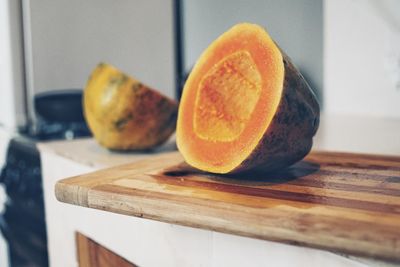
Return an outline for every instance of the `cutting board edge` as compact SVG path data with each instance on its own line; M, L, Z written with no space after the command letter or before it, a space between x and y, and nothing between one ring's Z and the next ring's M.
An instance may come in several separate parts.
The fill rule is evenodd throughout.
M271 231L269 234L255 233L249 231L234 229L231 227L211 225L207 223L188 221L181 219L174 219L174 216L169 215L166 213L162 215L150 212L152 209L148 208L148 210L142 208L137 212L123 210L120 205L115 205L119 208L113 208L105 203L96 203L90 199L99 199L94 195L103 194L104 199L116 201L118 197L114 193L103 191L101 187L98 187L97 190L91 190L87 195L88 206L87 207L103 211L137 217L137 218L155 220L160 222L167 223L200 229L207 230L244 237L253 238L260 240L276 242L295 246L306 247L339 254L345 254L372 259L377 259L393 263L400 263L400 251L382 252L384 251L371 251L361 250L355 245L350 248L339 246L344 244L335 243L318 243L314 241L304 241L304 238L299 237L295 241L292 234L286 238L281 238L282 234L278 234L274 237L271 233L275 232L276 229Z
M56 183L55 188L55 196L58 201L79 206L89 207L88 202L88 194L89 188L83 187L76 185L65 183L63 181L68 179L68 178L60 181Z

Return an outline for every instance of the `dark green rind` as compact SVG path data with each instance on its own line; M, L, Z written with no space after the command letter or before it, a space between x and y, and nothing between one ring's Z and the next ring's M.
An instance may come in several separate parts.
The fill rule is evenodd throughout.
M313 137L317 131L319 125L320 111L319 105L315 95L302 75L292 63L289 57L282 52L285 71L284 83L281 100L272 121L262 139L249 157L230 173L236 173L251 170L259 170L265 172L270 172L287 167L304 158L310 152L313 142Z

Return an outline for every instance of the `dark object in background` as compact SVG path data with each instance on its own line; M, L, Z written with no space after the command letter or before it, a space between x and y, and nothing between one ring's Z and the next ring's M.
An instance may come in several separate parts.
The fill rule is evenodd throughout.
M27 134L32 137L39 140L62 139L72 139L78 137L86 137L91 135L84 118L82 103L82 89L66 89L64 90L49 91L35 95L34 101L37 118L35 129L28 129Z
M78 89L69 89L63 90L51 91L37 94L34 101L36 113L42 118L48 121L65 122L63 123L74 122L83 122L84 120L82 104L82 90Z
M0 181L6 189L7 197L5 212L0 217L0 228L1 232L7 241L9 248L9 254L10 266L14 267L23 266L48 266L47 240L41 171L40 156L35 144L32 141L22 137L18 137L11 140L8 148L6 164L1 173Z
M7 197L5 212L0 215L0 229L9 246L10 266L15 267L23 266L42 267L48 266L47 240L41 170L40 155L36 147L36 141L68 139L90 136L90 132L84 119L82 108L82 91L77 89L41 93L35 96L35 111L38 115L34 132L28 128L26 132L21 132L22 136L16 137L11 140L8 149L6 163L1 172L0 181L5 186Z

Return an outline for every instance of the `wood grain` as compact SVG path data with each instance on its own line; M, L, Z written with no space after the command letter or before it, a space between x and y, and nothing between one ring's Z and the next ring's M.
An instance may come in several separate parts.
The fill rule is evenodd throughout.
M76 236L77 252L79 267L112 267L116 266L121 267L133 267L137 266L104 247L82 234L77 231Z
M62 180L56 184L56 196L58 200L77 205L183 225L256 238L270 240L395 261L400 261L400 157L324 152L313 152L302 161L288 169L269 174L252 172L233 176L214 175L197 171L186 165L178 151L157 156L138 162Z

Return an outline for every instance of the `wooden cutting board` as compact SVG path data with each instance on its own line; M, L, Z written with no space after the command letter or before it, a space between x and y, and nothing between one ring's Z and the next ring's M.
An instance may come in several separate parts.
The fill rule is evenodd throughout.
M322 152L313 152L301 162L284 171L272 174L258 173L249 173L238 176L220 176L203 173L192 169L186 165L178 151L157 156L138 162L62 180L56 183L56 199L67 203L166 222L256 238L276 241L389 260L400 261L400 157Z

